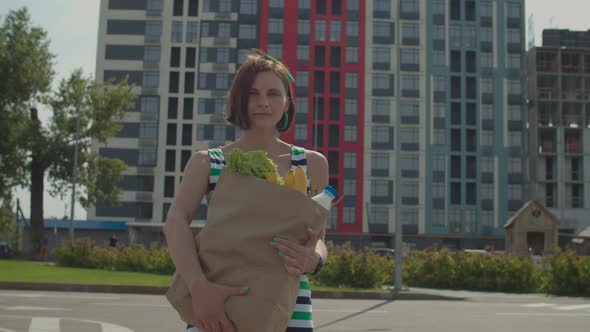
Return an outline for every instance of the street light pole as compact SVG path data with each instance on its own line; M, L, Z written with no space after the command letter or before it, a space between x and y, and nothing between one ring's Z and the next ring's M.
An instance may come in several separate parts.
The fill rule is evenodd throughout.
M396 65L397 70L394 76L395 104L395 111L394 144L395 170L394 198L395 204L395 259L394 282L395 292L400 293L402 286L402 234L401 211L400 186L400 161L399 154L401 145L400 142L400 100L401 95L400 78L400 61L401 63L400 54L400 35L401 26L398 25L397 29L395 29L395 51L397 66Z
M73 173L72 187L71 202L70 221L69 234L70 242L73 242L74 238L74 222L75 202L76 188L78 160L78 145L80 126L80 110L78 106L77 111L76 129L75 144L74 158Z

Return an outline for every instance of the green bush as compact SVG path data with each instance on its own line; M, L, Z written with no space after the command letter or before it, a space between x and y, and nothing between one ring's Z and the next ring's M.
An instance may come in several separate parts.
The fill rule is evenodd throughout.
M393 260L377 255L372 251L365 248L359 252L353 251L348 244L342 248L337 249L332 246L328 246L329 252L328 259L322 271L319 275L312 277L312 282L319 285L333 287L372 288L377 288L381 287L392 280L393 266Z
M543 283L543 291L553 294L584 296L590 296L590 257L577 257L573 251L569 250L561 254L545 258L544 269L546 274Z

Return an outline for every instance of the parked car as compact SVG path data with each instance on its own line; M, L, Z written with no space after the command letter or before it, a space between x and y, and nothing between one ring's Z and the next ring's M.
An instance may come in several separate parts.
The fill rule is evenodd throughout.
M380 256L391 258L394 258L395 256L395 249L387 248L370 248L373 252Z

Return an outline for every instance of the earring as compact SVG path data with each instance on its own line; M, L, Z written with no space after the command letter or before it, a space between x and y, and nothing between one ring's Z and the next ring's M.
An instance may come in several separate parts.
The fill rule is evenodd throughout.
M283 131L284 131L288 129L289 123L288 125L289 119L288 112L284 112L282 117L281 119L282 125L278 128Z

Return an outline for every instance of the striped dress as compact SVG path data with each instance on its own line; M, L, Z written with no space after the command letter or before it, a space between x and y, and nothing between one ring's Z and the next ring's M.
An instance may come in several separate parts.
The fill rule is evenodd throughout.
M286 332L309 332L313 331L313 323L312 310L311 293L308 276L304 274L300 276L300 284L297 301L291 318L288 323ZM225 165L225 160L221 148L213 148L208 150L210 158L210 167L209 192L206 199L210 200L211 194L214 190L222 170ZM307 162L305 149L291 145L291 169L294 169L298 166L302 166L307 172ZM307 183L308 195L310 192L310 181L308 176ZM193 331L199 331L193 328Z

